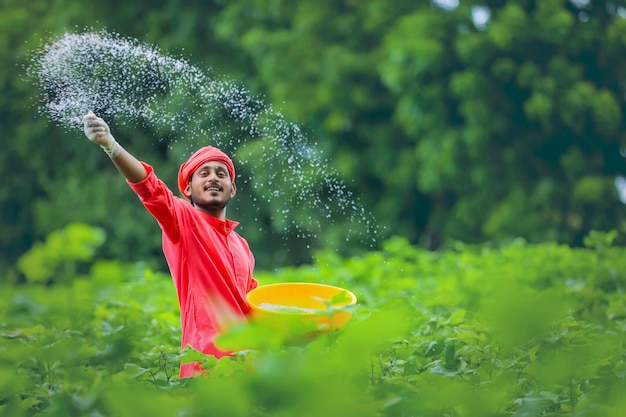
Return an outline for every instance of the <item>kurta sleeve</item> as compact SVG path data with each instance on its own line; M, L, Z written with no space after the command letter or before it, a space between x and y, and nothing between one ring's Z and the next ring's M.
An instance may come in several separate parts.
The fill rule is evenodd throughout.
M137 195L145 207L153 216L157 221L162 230L173 243L177 242L180 238L179 218L177 208L181 204L189 204L174 195L164 182L157 178L153 168L148 164L141 162L149 174L144 180L134 183L127 181L129 185Z

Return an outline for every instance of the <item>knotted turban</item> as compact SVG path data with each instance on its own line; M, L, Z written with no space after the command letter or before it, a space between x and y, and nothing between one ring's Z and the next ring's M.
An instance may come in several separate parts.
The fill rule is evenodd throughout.
M187 162L183 163L180 167L178 175L178 186L180 191L185 197L189 198L191 196L185 193L185 189L193 173L205 163L212 161L223 163L227 168L231 181L234 181L235 175L235 169L232 160L223 152L219 149L211 146L207 146L198 150L189 158Z

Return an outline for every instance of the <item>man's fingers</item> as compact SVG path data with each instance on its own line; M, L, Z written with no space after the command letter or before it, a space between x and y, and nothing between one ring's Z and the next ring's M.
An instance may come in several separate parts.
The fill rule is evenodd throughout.
M104 130L104 126L101 121L94 119L90 120L86 120L85 123L86 127L93 128L100 128Z
M83 121L84 123L96 121L102 121L102 119L101 119L95 115L92 111L90 111L85 115L83 117Z

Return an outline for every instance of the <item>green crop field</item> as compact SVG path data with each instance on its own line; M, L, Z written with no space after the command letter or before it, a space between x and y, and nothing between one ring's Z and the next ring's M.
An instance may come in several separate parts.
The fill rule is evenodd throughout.
M0 318L0 416L32 416L354 416L626 416L626 298L626 250L611 245L616 233L595 232L587 236L585 249L552 244L530 245L518 240L502 247L450 245L443 251L429 252L412 246L400 238L387 240L382 251L347 259L330 252L318 253L314 265L256 273L261 284L289 281L321 282L351 289L360 299L352 319L343 329L304 341L254 326L237 327L220 337L221 345L241 351L235 356L219 360L180 348L178 310L174 288L166 271L152 271L143 266L99 259L96 251L105 238L97 228L76 224L56 232L25 254L17 265L26 282L3 283ZM178 379L179 360L201 359L208 370L204 376L183 380Z

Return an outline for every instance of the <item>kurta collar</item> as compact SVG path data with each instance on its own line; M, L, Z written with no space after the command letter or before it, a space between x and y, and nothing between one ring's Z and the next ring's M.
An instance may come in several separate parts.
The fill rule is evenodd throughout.
M218 232L224 235L230 234L239 224L239 222L228 220L229 219L223 220L215 217L203 212L199 211L208 221L214 229L215 228Z

